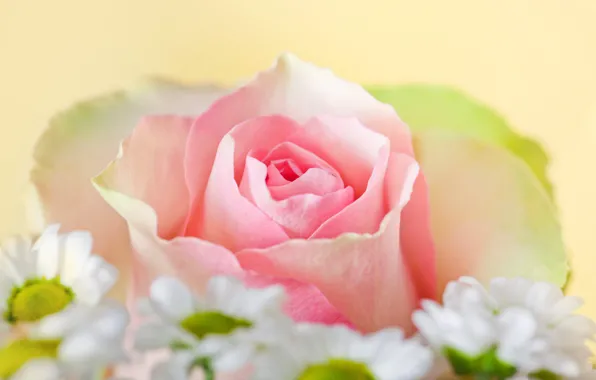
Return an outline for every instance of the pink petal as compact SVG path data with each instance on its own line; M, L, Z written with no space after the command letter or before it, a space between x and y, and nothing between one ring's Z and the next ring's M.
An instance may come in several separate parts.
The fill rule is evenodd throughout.
M302 128L297 122L285 116L274 115L254 118L243 122L233 128L228 134L233 138L235 144L234 159L234 177L238 183L242 177L244 166L246 156L251 152L269 152L299 130Z
M267 169L263 163L251 157L247 157L245 173L240 186L240 192L247 199L251 201L261 210L280 226L284 228L285 232L292 238L308 238L320 225L343 209L352 202L354 198L353 189L347 188L321 196L312 194L302 194L278 201L272 198L266 185L265 180L267 173Z
M339 173L326 162L312 153L292 143L285 142L273 148L266 157L261 160L266 163L284 158L290 159L297 164L304 173L297 179L290 183L283 183L277 179L277 175L273 169L268 169L268 178L267 182L270 191L273 198L278 200L287 198L293 195L309 193L319 195L324 195L344 188L344 184Z
M231 162L226 164L226 170L232 170L226 174L230 178L225 178L221 172L215 175L223 181L217 186L231 186L233 182L239 183L243 173L245 158L249 152L269 151L273 147L286 140L288 136L295 133L300 127L296 122L288 118L280 116L268 116L245 120L233 128L226 129L233 146ZM208 174L216 164L214 160L218 149L221 150L223 135L218 134L215 121L215 125L205 126L205 130L197 130L197 123L201 123L200 117L193 126L193 135L189 136L189 143L188 148L194 151L188 151L186 159L186 174L190 185L193 207L187 222L187 235L200 236L204 235L203 226L203 202L208 202L206 198L208 190L207 181L199 187L192 181L203 180L195 176L206 176L213 192L214 173ZM211 145L217 136L218 140L213 151ZM204 226L205 229L214 230L209 226ZM221 196L213 194L217 197Z
M309 151L291 142L283 142L271 149L265 157L260 160L266 163L281 160L291 159L300 169L303 173L312 168L322 168L334 174L339 178L339 174L333 167L316 155Z
M109 187L108 179L113 177L115 167L113 163L101 176L94 178L94 183L101 196L126 220L135 257L134 274L134 290L136 295L144 294L150 281L158 275L165 275L176 276L195 289L202 289L208 279L215 274L240 274L242 271L234 254L221 246L192 237L176 237L170 240L166 240L157 234L158 219L155 210L146 203Z
M282 186L291 183L291 182L284 178L277 167L274 165L269 165L267 169L267 184L271 186Z
M402 212L401 237L401 248L403 252L405 261L412 274L412 278L420 299L436 299L439 294L437 294L437 269L433 237L431 233L430 212L427 183L423 172L421 172L416 180L410 201L404 208ZM387 194L394 194L398 192L396 184L387 184Z
M307 122L303 128L289 138L290 141L321 158L338 172L347 186L352 186L358 196L364 193L376 162L381 148L389 143L387 138L367 128L355 118L344 118L326 116L315 118Z
M333 307L321 292L314 286L289 279L272 278L267 276L260 275L253 272L245 272L244 278L247 285L251 287L260 288L275 285L281 285L285 288L288 299L284 306L284 310L294 321L301 322L321 323L330 325L335 324L341 324L352 325L335 307Z
M222 140L220 144L205 193L201 220L205 221L200 237L205 240L219 244L235 252L242 249L273 246L287 240L288 236L281 227L255 205L242 196L234 179L234 163L235 141L231 135L227 135Z
M327 299L358 328L368 332L389 326L399 325L410 331L411 327L410 315L418 302L411 278L402 256L399 232L401 210L409 199L418 170L417 162L405 155L392 154L390 158L387 173L394 178L388 179L394 186L401 182L399 195L395 197L396 207L386 216L379 230L373 234L345 234L335 239L294 240L266 249L247 249L236 254L243 268L270 276L291 278L301 282L312 284L322 291Z
M206 174L203 169L212 166L219 142L234 126L252 118L265 115L285 115L301 123L319 115L330 115L356 118L369 128L387 136L391 142L392 150L412 155L411 137L408 128L399 118L392 107L376 100L359 85L342 80L329 71L301 61L287 53L279 58L274 68L259 75L250 83L218 101L194 123L190 136L186 162L186 176L189 180L190 195L193 202L192 210L200 210L203 206L202 196L207 185ZM358 195L365 189L354 187ZM193 228L200 228L195 221ZM203 165L192 165L199 161Z
M344 189L343 182L337 175L335 175L324 169L312 168L306 171L301 177L288 184L280 186L269 186L268 188L272 198L276 200L281 200L289 198L293 196L310 194L322 196Z
M271 165L277 167L280 173L285 179L289 181L293 181L300 177L305 172L291 159L281 159L277 160L271 161Z
M185 150L188 134L194 119L170 116L154 116L145 119L139 124L130 137L123 142L121 157L114 162L108 175L103 175L103 181L112 189L144 202L150 206L157 214L159 236L168 239L180 234L188 211L189 203L188 192L184 175L184 162Z
M367 188L363 195L328 220L317 229L310 238L312 239L325 238L334 238L344 233L352 232L355 233L373 233L377 231L385 215L393 208L386 205L385 194L385 181L386 175L392 174L387 172L390 154L387 145L381 149L381 150L372 174L368 182ZM396 194L401 194L401 188L399 188ZM404 179L398 177L398 182Z

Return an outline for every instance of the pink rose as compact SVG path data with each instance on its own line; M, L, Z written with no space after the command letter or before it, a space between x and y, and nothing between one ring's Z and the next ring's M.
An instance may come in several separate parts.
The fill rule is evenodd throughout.
M543 248L535 235L502 234L502 210L490 210L501 218L496 222L465 217L475 215L455 193L448 180L465 176L467 168L454 169L434 159L443 149L431 137L431 153L421 139L423 168L432 172L430 191L414 154L410 131L391 106L379 102L358 85L341 80L330 73L285 54L274 67L246 85L223 96L221 92L169 86L162 83L150 90L144 89L84 105L57 120L38 146L34 179L48 220L58 219L68 228L88 228L95 233L100 252L134 278L134 292L145 293L148 281L158 274L176 275L196 289L201 289L210 275L222 273L238 275L257 287L281 282L289 292L288 313L297 320L352 324L365 332L396 324L410 329L410 314L422 298L435 298L438 289L455 276L472 273L481 279L521 272L530 277L552 277L550 270L535 266L543 260L533 251ZM122 144L119 156L93 181L105 204L87 183L115 154L117 142L134 129ZM460 156L476 151L456 139L449 142ZM502 184L508 172L489 172ZM69 139L67 126L77 125L76 138ZM69 178L76 175L82 185L65 186ZM495 236L504 241L501 254L495 248ZM135 255L127 255L129 237ZM509 260L514 269L506 269L501 260ZM456 221L461 214L467 224L462 226ZM523 247L524 251L509 252L510 247ZM452 201L443 199L442 194L450 194ZM127 222L128 230L113 209ZM52 146L59 139L63 149ZM524 219L525 208L517 212ZM467 196L473 206L477 200ZM490 184L490 175L482 178Z

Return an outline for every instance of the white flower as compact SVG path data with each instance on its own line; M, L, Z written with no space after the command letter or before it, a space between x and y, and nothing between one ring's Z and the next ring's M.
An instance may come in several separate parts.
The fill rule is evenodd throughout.
M129 319L126 310L121 306L111 303L105 303L93 307L73 304L62 311L46 317L31 327L26 336L17 338L5 344L0 350L0 378L9 378L13 380L55 380L77 376L88 378L104 370L106 366L121 362L125 357L123 346L124 333Z
M586 317L570 314L582 303L577 297L565 297L561 290L552 284L519 278L509 279L497 278L492 281L488 292L476 280L463 276L459 281L449 283L443 297L444 306L432 301L422 301L423 310L415 311L413 319L421 334L437 350L446 354L452 363L459 363L455 370L463 374L474 370L464 366L480 356L491 357L502 371L516 370L519 375L527 375L543 371L571 378L579 376L591 368L589 362L590 352L586 345L586 340L591 339L596 332L596 325Z
M488 316L484 313L472 313L474 312L463 313L440 305L434 301L428 300L423 300L421 304L424 309L415 311L412 318L419 331L426 340L434 347L441 349L445 347L451 347L471 356L475 356L483 353L491 347L495 342L497 338L497 334L492 317Z
M407 380L424 378L433 365L433 353L416 340L404 340L402 331L394 328L386 329L370 335L363 335L345 326L327 326L311 324L301 324L296 327L293 334L285 337L278 345L267 350L255 360L253 378L258 380L305 379L334 379Z
M568 317L583 304L581 297L565 296L560 288L550 283L544 282L536 282L523 278L494 278L490 284L490 295L496 304L501 308L512 306L519 306L529 308L540 323L551 327Z
M263 289L248 289L238 279L227 277L214 277L209 281L205 295L201 297L194 296L184 284L174 278L162 277L153 282L150 291L150 297L140 303L141 312L151 319L136 332L135 347L143 351L169 347L175 351L169 362L162 365L171 372L189 371L188 365L198 358L209 358L213 360L213 367L219 371L233 371L243 366L256 350L276 340L278 335L290 329L291 321L281 311L282 304L285 299L283 288L276 286Z
M0 311L6 320L12 323L25 322L33 322L61 310L72 302L93 305L98 303L115 282L117 278L117 269L98 256L91 254L92 238L88 232L77 231L66 234L58 234L59 225L49 226L33 246L29 240L21 238L15 238L6 242L0 250Z

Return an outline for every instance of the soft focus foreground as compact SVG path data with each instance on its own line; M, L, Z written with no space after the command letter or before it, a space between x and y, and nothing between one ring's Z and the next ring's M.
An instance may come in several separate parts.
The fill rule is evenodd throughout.
M39 315L34 321L21 321L6 313L0 324L0 379L20 380L100 379L122 366L133 379L174 380L194 379L277 380L359 380L470 379L595 379L586 342L595 336L596 323L572 312L582 304L578 297L566 297L555 285L518 278L494 278L487 290L471 277L449 283L440 304L430 300L423 301L423 309L414 312L413 319L421 334L407 338L401 329L392 327L364 335L343 325L330 326L294 322L281 311L287 299L281 286L250 290L234 277L212 277L203 293L194 295L178 278L159 277L151 285L148 298L135 299L140 318L128 328L132 345L125 344L124 335L129 319L123 307L89 293L74 290L81 281L63 282L60 274L84 271L108 284L114 281L114 273L87 251L74 249L81 247L83 232L56 235L56 227L50 227L34 245L22 245L20 253L32 259L25 263L10 254L14 248L12 244L2 246L3 267L0 278L5 283L12 283L13 293L21 294L29 289L37 302L28 303L22 311L28 315ZM72 300L64 304L46 287L37 289L35 280L52 281L72 294ZM16 297L0 299L5 310L13 307ZM55 252L52 260L42 260L41 252ZM86 280L88 289L98 289L98 282ZM104 293L109 287L99 285ZM49 305L41 311L40 305Z

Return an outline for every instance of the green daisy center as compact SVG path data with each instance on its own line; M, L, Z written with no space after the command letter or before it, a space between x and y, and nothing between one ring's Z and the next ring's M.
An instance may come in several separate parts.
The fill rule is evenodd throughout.
M214 311L208 311L193 314L182 320L180 324L182 328L196 336L197 338L201 339L210 334L226 335L239 328L250 328L253 324L248 320L237 318Z
M59 312L72 302L74 295L72 291L60 283L59 279L54 279L50 280L44 279L37 279L28 281L20 287L14 289L8 302L8 309L6 313L6 319L11 322L32 322L37 321L46 316Z
M331 359L326 363L309 366L306 370L301 373L297 380L375 380L375 376L370 372L365 364L349 360L341 359Z
M60 341L56 340L30 340L25 339L15 341L0 349L0 378L8 378L18 371L24 364L33 359L40 358L56 358Z

